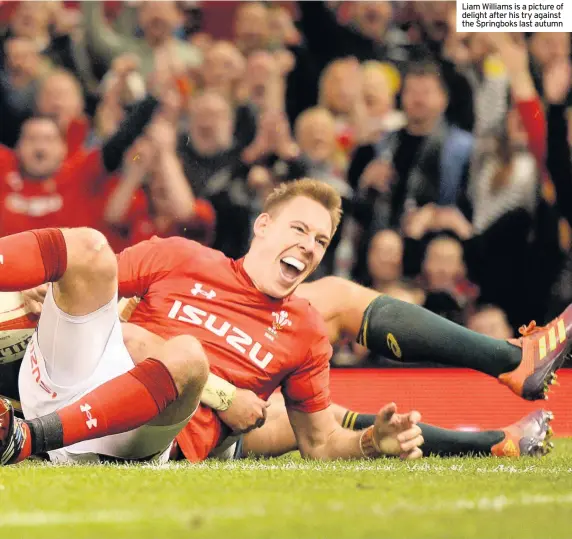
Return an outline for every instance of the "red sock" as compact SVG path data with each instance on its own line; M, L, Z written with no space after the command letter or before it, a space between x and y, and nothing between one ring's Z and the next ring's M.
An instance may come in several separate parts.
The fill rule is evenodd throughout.
M0 291L19 291L34 287L49 282L56 282L64 275L67 265L67 252L65 240L61 230L53 228L29 231L0 238Z
M164 364L157 360L149 358L142 362L126 373L103 384L74 403L56 412L60 419L63 432L63 445L68 446L82 441L125 432L144 425L153 419L178 397L178 391L170 373Z

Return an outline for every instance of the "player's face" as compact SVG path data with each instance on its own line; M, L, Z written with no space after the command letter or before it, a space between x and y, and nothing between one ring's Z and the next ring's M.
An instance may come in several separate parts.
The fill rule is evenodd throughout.
M262 214L257 218L254 228L255 237L257 241L256 252L256 262L259 268L255 270L256 276L251 276L259 289L271 297L280 298L287 296L316 269L323 257L332 235L332 222L329 212L319 202L300 196L291 200L275 210L272 215Z
M54 121L47 119L33 119L24 124L20 138L18 142L17 152L23 169L26 174L32 177L39 178L43 178L51 176L60 168L66 153L66 147L58 128Z

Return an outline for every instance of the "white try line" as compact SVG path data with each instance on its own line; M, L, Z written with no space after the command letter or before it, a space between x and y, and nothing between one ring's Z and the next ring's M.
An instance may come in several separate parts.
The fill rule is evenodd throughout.
M400 472L438 474L485 474L534 475L559 475L572 474L572 467L568 466L552 465L536 464L534 459L528 459L529 465L523 467L514 465L512 459L498 459L499 463L492 466L490 458L481 464L478 458L466 459L458 458L453 461L444 458L441 463L437 458L434 462L421 461L413 462L402 462L392 459L375 461L363 460L354 461L312 462L301 460L225 460L210 459L204 462L194 464L187 462L171 462L159 464L154 462L131 464L68 463L54 464L42 461L34 464L34 467L59 470L67 468L93 468L101 470L111 468L138 473L143 470L148 471L164 472L184 470L225 471L309 471L322 473L357 472Z
M164 524L169 521L183 524L187 524L196 518L215 521L226 520L239 520L256 517L273 516L274 511L266 511L264 507L253 508L231 507L220 507L218 508L198 508L192 511L164 512L154 515L144 511L137 512L133 511L15 511L3 513L1 519L3 528L30 528L52 526L65 526L99 524L131 524L156 520ZM400 502L390 505L384 503L358 507L335 500L328 502L322 510L328 512L345 512L350 510L354 513L358 512L360 518L387 516L400 513L417 514L456 513L465 511L490 512L501 512L509 508L548 505L572 505L572 493L563 495L549 495L525 494L513 499L505 496L489 497L482 497L475 499L459 499L454 501L423 505L406 502ZM290 508L286 502L279 510L285 520L290 515L300 515L300 507Z

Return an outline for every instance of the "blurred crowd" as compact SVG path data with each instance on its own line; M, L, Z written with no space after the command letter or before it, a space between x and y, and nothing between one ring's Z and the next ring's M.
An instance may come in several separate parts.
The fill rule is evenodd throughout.
M572 300L572 115L571 34L565 33L508 34L456 33L454 1L332 2L241 2L232 4L232 30L224 36L210 34L203 25L206 2L49 2L1 2L0 109L0 235L43 227L91 226L104 232L116 251L152 236L181 235L214 247L237 259L246 252L253 220L266 194L278 183L309 175L335 186L344 200L344 219L315 278L336 274L424 307L482 333L501 338L515 337L518 327L533 319L543 324ZM338 365L389 364L342 340L334 360ZM208 6L211 13L231 9L225 2Z

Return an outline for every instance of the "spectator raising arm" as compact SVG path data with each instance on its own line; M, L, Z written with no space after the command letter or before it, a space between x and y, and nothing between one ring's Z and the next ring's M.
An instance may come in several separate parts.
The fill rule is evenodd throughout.
M104 212L104 219L106 223L112 227L119 229L129 227L128 218L133 201L136 199L136 194L143 184L149 173L153 162L156 157L156 148L148 137L144 136L139 138L133 146L130 152L125 156L122 178L118 185L113 191L109 197Z
M176 153L177 135L174 126L163 118L157 118L149 128L149 134L152 141L157 150L157 174L161 182L162 192L164 199L164 204L169 206L170 216L174 221L181 222L189 221L194 215L195 198L184 173L182 165Z
M529 150L536 160L539 172L545 170L546 144L547 137L546 130L546 121L542 105L538 96L529 68L528 54L525 43L515 39L508 34L498 33L491 33L490 38L491 42L496 49L507 71L510 82L512 95L515 102L528 137L528 146Z
M572 83L572 67L569 61L562 61L553 64L545 70L543 85L546 99L548 106L547 112L548 132L547 168L555 187L557 203L560 211L572 227L572 161L571 150L567 140L566 100Z

